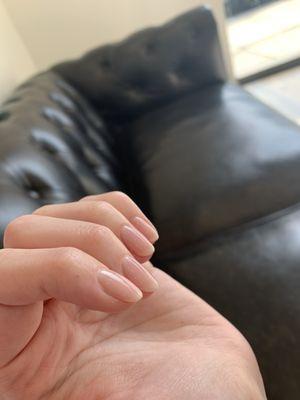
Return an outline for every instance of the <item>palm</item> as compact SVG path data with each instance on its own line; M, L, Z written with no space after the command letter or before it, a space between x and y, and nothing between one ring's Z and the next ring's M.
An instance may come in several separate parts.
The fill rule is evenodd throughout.
M258 399L257 387L261 387L260 375L254 358L247 344L242 337L228 322L201 300L161 271L156 271L161 289L155 294L122 313L113 315L83 310L69 304L52 300L45 305L42 321L38 330L31 341L18 357L0 372L0 381L4 381L8 399L49 399L92 400L179 399L183 400L204 399ZM249 389L252 382L254 390Z

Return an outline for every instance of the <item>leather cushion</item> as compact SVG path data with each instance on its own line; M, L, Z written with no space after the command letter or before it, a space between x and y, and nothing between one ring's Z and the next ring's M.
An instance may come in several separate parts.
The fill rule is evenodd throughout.
M31 212L42 204L73 201L87 194L99 193L110 190L121 189L123 184L120 165L115 155L115 139L108 131L102 119L95 114L91 106L68 84L61 77L51 72L40 75L20 86L4 104L0 112L0 223L0 242L4 229L8 222L17 216Z
M140 173L135 178L136 195L142 204L148 204L149 211L161 234L160 254L170 253L174 258L183 250L193 245L204 238L255 219L267 217L277 211L298 203L300 199L299 171L300 167L300 139L299 128L289 121L255 99L241 88L230 83L211 87L183 98L154 112L149 113L138 120L129 127L136 168Z
M300 353L299 341L300 323L300 304L299 300L300 286L300 207L298 205L276 214L272 221L258 222L240 228L233 232L221 235L211 240L201 242L185 257L171 261L163 258L157 262L158 266L167 267L167 271L223 314L227 318L242 332L253 347L261 368L269 399L290 399L295 400L299 398L300 371L299 367Z
M78 60L63 63L54 67L54 71L60 74L90 100L102 117L115 123L132 118L151 108L157 107L183 94L214 82L224 80L226 75L215 22L211 11L206 7L200 7L184 14L161 26L149 28L134 34L118 43L106 45L93 50Z

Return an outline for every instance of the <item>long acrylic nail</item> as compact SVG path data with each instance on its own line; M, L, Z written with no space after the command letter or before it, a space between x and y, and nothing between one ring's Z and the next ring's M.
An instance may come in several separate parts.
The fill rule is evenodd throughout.
M127 225L124 225L121 229L121 238L130 251L139 256L145 257L149 257L153 255L154 249L153 245L146 239L144 235L142 235L139 231L132 227Z
M125 256L122 262L122 269L125 276L137 286L141 290L146 293L151 293L158 289L158 283L152 275L137 261L133 257Z
M142 291L129 281L129 280L114 272L109 270L100 270L98 273L98 280L105 293L114 298L121 301L130 303L134 303L140 300L143 296Z
M145 220L142 218L138 217L134 217L131 221L134 226L152 243L156 242L158 240L159 236L157 230Z

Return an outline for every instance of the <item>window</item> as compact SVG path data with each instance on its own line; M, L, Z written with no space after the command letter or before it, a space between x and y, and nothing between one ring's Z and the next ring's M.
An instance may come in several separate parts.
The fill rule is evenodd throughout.
M228 33L234 70L236 78L241 79L292 61L293 60L299 60L300 65L300 0L225 0L225 6L228 19Z

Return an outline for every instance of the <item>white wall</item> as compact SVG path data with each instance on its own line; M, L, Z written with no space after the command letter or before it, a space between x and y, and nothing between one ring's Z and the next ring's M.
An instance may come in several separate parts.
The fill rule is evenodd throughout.
M1 0L0 1L0 104L14 87L36 71L36 68L25 46L15 28Z
M119 40L132 32L147 26L159 24L187 10L204 3L212 5L218 20L226 61L229 66L229 53L226 38L222 0L21 0L3 0L12 19L32 58L39 69L44 69L57 62L79 56L84 52L103 43Z

